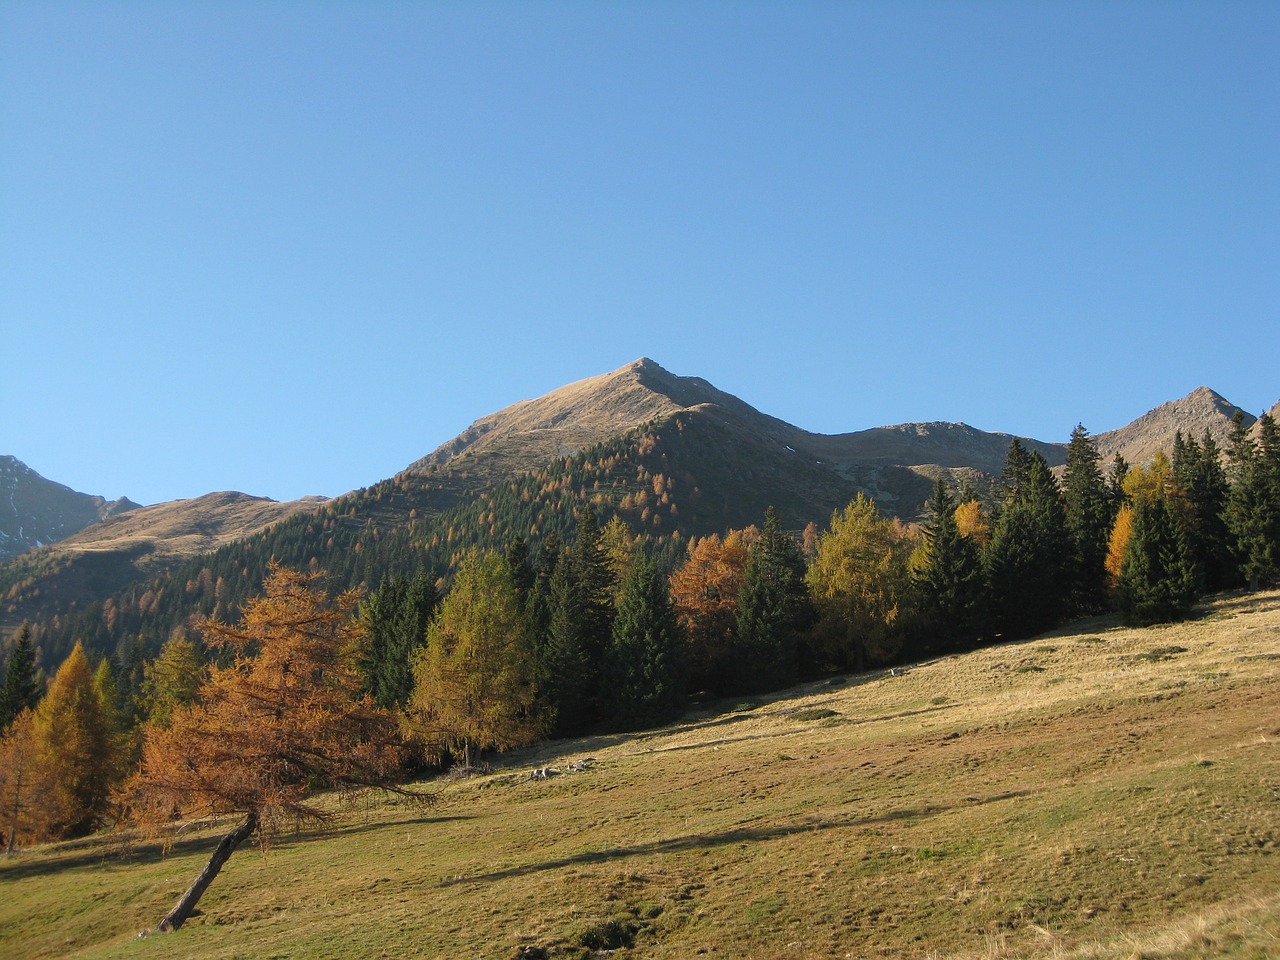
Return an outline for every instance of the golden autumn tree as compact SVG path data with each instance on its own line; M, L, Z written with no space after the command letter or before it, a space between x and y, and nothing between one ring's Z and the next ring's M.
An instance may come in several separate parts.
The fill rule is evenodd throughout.
M819 614L819 623L815 632L819 653L827 667L862 669L869 662L886 662L897 650L899 612L909 584L908 558L910 546L901 523L881 515L873 501L861 494L843 510L833 514L829 528L818 535L814 556L805 577Z
M749 554L750 542L758 533L753 526L745 531L729 531L723 539L715 534L690 543L688 560L670 577L671 598L679 621L688 639L693 686L715 689L729 676L729 660L735 635L738 601Z
M32 731L33 711L28 708L22 711L0 738L0 835L3 835L6 852L12 853L18 845L19 835L25 839L36 835L36 786L38 770L35 757L35 746Z
M212 667L195 704L174 706L166 727L147 727L140 770L126 786L123 797L135 821L154 835L175 819L230 814L244 818L221 840L201 874L156 929L178 929L235 848L254 834L264 846L287 821L327 822L334 814L314 799L318 790L375 787L422 798L395 785L401 770L403 746L395 716L359 694L361 682L356 659L361 627L355 612L359 594L350 590L333 599L318 586L319 573L304 574L273 565L264 583L264 596L247 603L238 626L210 619L201 626L207 646L230 655L227 665Z
M542 729L535 712L535 668L533 650L511 566L503 556L492 552L468 552L428 628L427 641L414 667L415 685L406 709L406 728L439 757L446 750L463 757L464 766L471 767L474 753L484 749L504 750L533 743Z
M84 836L101 825L107 811L115 753L108 722L83 645L78 642L54 675L46 694L34 712L31 731L36 768L37 816L37 836L52 838Z

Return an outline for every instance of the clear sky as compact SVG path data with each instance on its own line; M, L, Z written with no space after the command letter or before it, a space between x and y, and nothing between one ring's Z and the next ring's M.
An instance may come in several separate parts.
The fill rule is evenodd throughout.
M279 499L337 494L384 479L500 407L648 355L674 373L702 377L768 413L829 434L912 420L945 420L1060 441L1078 421L1100 433L1205 384L1256 414L1280 399L1280 10L1276 2L494 2L4 2L0 9L0 448L76 490L150 503L228 488Z

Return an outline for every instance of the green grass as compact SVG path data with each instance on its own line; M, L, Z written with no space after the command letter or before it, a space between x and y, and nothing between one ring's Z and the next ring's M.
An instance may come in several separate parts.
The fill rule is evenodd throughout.
M1090 643L1071 632L917 665L897 676L838 686L822 681L740 714L719 703L661 731L557 743L504 759L489 776L439 784L442 802L426 810L369 797L330 833L284 836L265 857L250 849L235 853L200 905L202 912L177 933L133 939L159 919L204 863L217 831L191 830L163 857L150 846L127 847L110 835L0 857L0 956L151 960L151 958L584 957L602 949L637 958L740 957L1079 958L1083 960L1261 958L1280 955L1280 662L1270 659L1280 618L1280 593L1219 599L1206 619L1148 631L1089 621ZM534 782L527 770L594 756L590 770ZM1182 649L1169 659L1141 659L1141 654L1172 645ZM1032 658L1042 671L1009 669Z

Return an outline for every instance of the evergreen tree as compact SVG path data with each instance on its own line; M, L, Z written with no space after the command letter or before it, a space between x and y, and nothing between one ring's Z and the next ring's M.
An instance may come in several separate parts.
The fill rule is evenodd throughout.
M991 604L991 630L1008 640L1029 636L1053 626L1064 612L1071 587L1070 572L1070 540L1058 486L1042 456L1033 452L1025 475L995 526L991 541L982 555Z
M1238 415L1230 451L1234 476L1226 511L1228 525L1235 539L1240 571L1251 590L1280 583L1280 431L1270 414L1264 414L1259 423L1259 438L1256 443L1248 436Z
M621 591L612 630L610 689L614 721L623 727L632 728L666 721L676 716L682 707L686 680L685 639L676 617L666 579L652 562L641 559L631 565Z
M1181 525L1163 498L1142 498L1134 504L1132 533L1126 550L1116 592L1118 606L1128 621L1137 625L1185 619L1196 600L1196 572Z
M769 507L760 536L751 546L745 571L737 611L733 687L735 692L748 693L777 689L795 682L804 664L803 649L804 635L814 619L805 579L805 562L799 544L783 530L776 512Z
M414 689L413 663L417 650L426 642L427 627L438 603L437 591L421 569L411 582L398 575L384 579L377 590L361 604L361 620L366 632L360 668L367 690L377 705L389 709L401 709Z
M0 690L0 734L6 729L24 709L34 709L41 698L43 687L35 663L35 650L32 644L29 624L24 623L8 656L3 686Z
M1011 440L1007 453L999 484L999 490L1002 500L1007 504L1021 498L1024 494L1031 470L1032 456L1016 437Z
M936 637L942 649L962 649L975 641L981 632L984 584L979 552L973 540L960 534L955 517L956 504L950 495L943 480L938 478L929 505L929 518L923 527L928 559L916 575L915 584L920 609L931 636Z
M1072 602L1080 613L1095 613L1105 608L1107 601L1107 575L1105 565L1113 514L1105 480L1098 465L1100 458L1093 440L1083 426L1078 424L1073 431L1068 447L1063 495L1066 523L1073 548L1073 563Z
M1206 590L1215 591L1234 585L1238 580L1238 572L1231 551L1231 537L1226 520L1229 489L1219 450L1210 432L1206 429L1202 445L1189 437L1184 439L1180 432L1176 434L1172 467L1189 548Z
M562 553L549 582L549 615L545 642L541 649L539 676L550 711L553 715L556 734L564 736L584 732L602 717L605 694L602 687L607 651L610 645L613 607L611 594L612 576L600 547L600 530L593 511L587 507L579 516L577 531L572 550Z

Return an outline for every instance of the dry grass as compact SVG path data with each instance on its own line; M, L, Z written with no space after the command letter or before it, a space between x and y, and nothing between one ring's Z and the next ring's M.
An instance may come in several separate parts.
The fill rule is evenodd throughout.
M0 953L7 957L443 957L584 956L601 949L642 957L1124 958L1267 957L1280 955L1280 593L1222 598L1196 623L1133 631L1101 619L1029 641L887 672L810 685L783 699L709 709L661 732L558 743L515 757L491 775L442 785L444 804L426 812L371 800L328 836L287 838L266 857L237 853L201 904L205 912L178 933L134 942L132 936L162 915L208 855L210 831L183 840L165 860L144 848L123 855L104 840L32 851L0 866ZM589 757L590 770L532 781L527 770Z

